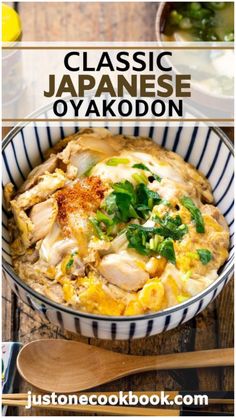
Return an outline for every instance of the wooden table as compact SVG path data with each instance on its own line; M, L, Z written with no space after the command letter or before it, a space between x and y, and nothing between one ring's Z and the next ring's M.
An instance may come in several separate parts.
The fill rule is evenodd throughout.
M19 341L24 344L35 339L52 338L66 338L85 342L119 352L142 355L208 349L233 346L233 279L214 302L195 318L174 330L166 333L145 339L123 342L114 342L83 338L77 335L61 330L47 322L43 322L37 314L19 300L10 290L8 285L3 281L3 341ZM155 14L159 3L65 3L20 3L15 5L18 9L22 19L24 41L155 41ZM115 382L101 386L99 390L115 391L122 390L200 390L204 391L227 390L233 390L233 368L217 368L197 370L150 372L121 379ZM29 411L22 408L17 411L8 411L12 415L46 415L52 415L52 413L35 409ZM29 385L22 381L20 387L21 393L31 389ZM226 129L229 136L233 139L233 129ZM54 415L64 415L62 412Z

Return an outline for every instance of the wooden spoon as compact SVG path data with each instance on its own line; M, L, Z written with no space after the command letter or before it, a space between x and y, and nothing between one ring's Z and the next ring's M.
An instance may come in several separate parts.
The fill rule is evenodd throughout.
M17 359L17 365L20 375L27 381L34 386L42 390L51 392L66 393L75 392L85 390L122 377L131 374L153 370L178 369L223 366L232 366L234 357L232 348L172 354L153 356L139 356L120 354L93 346L70 340L51 339L49 340L37 340L29 343L22 348Z

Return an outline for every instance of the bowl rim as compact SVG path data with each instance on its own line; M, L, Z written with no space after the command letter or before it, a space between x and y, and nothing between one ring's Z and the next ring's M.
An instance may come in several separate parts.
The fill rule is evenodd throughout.
M37 299L45 305L49 305L54 310L60 311L78 318L86 318L92 320L96 320L108 322L131 322L149 320L160 317L164 317L185 309L203 298L213 291L217 289L220 284L228 277L230 279L234 270L234 254L233 254L227 267L212 284L201 292L186 301L163 310L147 314L127 316L108 316L78 311L65 305L57 303L37 292L25 283L15 272L8 262L2 257L2 266L6 273L22 288L37 300ZM32 123L32 121L18 123L7 135L2 142L2 153L10 142L11 142L18 133L28 125ZM214 126L210 126L209 129L213 130L218 137L222 140L234 158L234 148L232 142L221 128ZM39 110L41 111L33 112L34 115L43 113L41 112L50 106L47 106Z

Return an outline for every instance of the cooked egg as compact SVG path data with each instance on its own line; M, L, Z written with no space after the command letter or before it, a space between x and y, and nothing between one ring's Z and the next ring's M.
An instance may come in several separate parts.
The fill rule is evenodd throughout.
M218 278L217 272L228 257L229 235L227 224L219 209L212 205L213 196L207 179L178 155L162 148L146 138L137 138L119 135L113 136L108 130L88 128L61 141L48 153L53 155L32 172L15 196L11 184L6 185L5 195L12 215L9 225L14 240L11 245L14 266L20 277L36 290L54 300L82 311L106 315L143 315L182 303L203 290Z

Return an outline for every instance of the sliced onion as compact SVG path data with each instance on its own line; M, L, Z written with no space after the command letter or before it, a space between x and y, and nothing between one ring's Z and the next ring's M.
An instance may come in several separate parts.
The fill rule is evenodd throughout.
M102 139L88 135L83 135L85 136L81 136L80 141L81 146L86 149L90 149L97 152L104 154L106 156L114 155L115 151L114 149L109 143L106 139Z
M72 239L68 238L62 238L61 233L61 229L56 222L49 233L43 240L40 247L39 252L40 259L44 260L51 265L55 265L59 263L63 257L65 255L77 249L78 245L76 241Z
M78 177L82 176L83 175L87 172L102 159L102 158L101 154L89 151L84 151L84 152L73 154L70 159L71 164L77 168L78 170L78 174L77 172Z
M124 232L116 237L111 243L111 247L112 251L116 253L123 249L125 249L127 246L128 241L127 243L126 233Z

